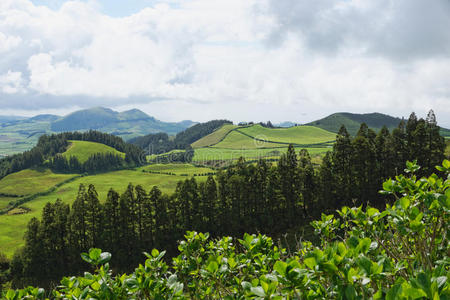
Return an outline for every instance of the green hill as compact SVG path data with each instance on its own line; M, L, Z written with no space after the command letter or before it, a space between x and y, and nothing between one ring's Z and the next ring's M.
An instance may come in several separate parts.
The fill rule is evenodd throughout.
M238 129L238 131L255 138L265 140L269 142L281 143L290 144L288 143L297 144L314 144L328 142L332 142L336 139L336 134L313 126L298 126L287 128L267 128L258 124L252 126Z
M30 219L34 217L40 218L42 209L47 202L53 202L59 198L65 203L71 203L75 200L80 184L94 184L99 195L99 199L102 203L106 198L108 192L111 187L120 193L124 192L130 182L136 185L142 185L148 192L155 184L165 193L173 193L179 180L186 180L186 175L190 176L215 172L208 168L198 168L190 164L166 164L164 165L151 165L131 170L123 170L75 178L71 181L57 187L49 193L41 195L23 205L29 212L21 214L8 214L0 215L0 251L10 256L23 244L23 237ZM25 170L10 175L0 180L0 192L16 193L25 187L24 193L33 194L49 190L57 184L76 176L68 174L55 174L48 170L37 171L33 170ZM9 202L10 198L0 196L0 206ZM197 176L196 181L201 182L206 180L207 176ZM16 200L21 198L13 198Z
M213 145L218 143L232 130L238 127L238 126L231 124L227 124L217 129L213 132L198 140L191 144L191 145L194 149L197 148L205 147Z
M37 142L39 137L44 134L49 134L66 131L82 131L93 129L119 136L127 140L134 137L146 135L150 133L165 132L169 134L175 134L182 131L196 123L191 121L171 122L162 122L150 116L139 110L134 109L123 112L117 112L106 108L98 107L74 112L64 117L60 117L53 115L39 115L31 118L17 117L10 117L0 116L0 157L30 150Z
M74 156L82 163L88 160L89 157L97 153L110 153L118 155L124 158L125 154L109 146L99 143L95 142L81 141L72 141L71 139L69 148L62 155L67 158Z
M256 124L257 125L245 126L225 125L214 132L193 143L192 146L195 150L193 160L199 163L211 161L235 160L242 156L247 159L270 158L276 158L286 151L289 144L293 144L296 149L305 148L309 150L311 155L321 154L329 150L335 139L336 134L313 126L298 126L287 128L269 128Z
M401 120L402 119L379 113L357 114L350 113L344 112L339 113L335 113L326 117L322 119L311 122L306 124L307 125L318 127L331 132L337 133L342 125L345 125L346 128L351 135L355 135L359 129L361 123L366 123L368 127L377 131L381 129L385 125L391 130L397 127Z

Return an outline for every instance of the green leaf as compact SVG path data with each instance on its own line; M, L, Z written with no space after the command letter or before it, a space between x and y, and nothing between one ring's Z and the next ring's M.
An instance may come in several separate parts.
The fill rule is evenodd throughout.
M442 166L448 170L450 169L450 161L448 160L444 160Z
M153 249L151 252L151 254L153 257L157 257L159 255L159 251L157 249Z
M427 294L421 289L419 289L411 287L406 287L408 288L403 288L402 295L406 297L408 297L408 299L416 299L424 297L427 297Z
M317 263L314 257L310 257L305 259L304 260L304 264L311 269L314 270L315 266L317 265Z
M274 265L274 270L279 274L283 276L286 276L286 273L287 263L286 263L282 261L277 261Z
M261 297L265 297L266 295L266 293L265 293L263 288L260 286L256 286L258 287L251 287L250 291L255 295Z
M401 284L396 284L390 289L386 295L386 300L396 300L401 297L400 296L402 289Z
M213 261L212 261L208 264L207 269L210 273L215 273L217 271L219 266L218 266L217 262Z
M348 246L351 248L355 248L357 247L359 243L359 239L357 237L353 236L351 236L347 241Z
M111 257L111 253L107 252L102 252L100 256L99 263L100 264L104 264L110 261Z
M102 252L101 249L95 248L91 248L89 251L89 256L92 260L93 262L97 262L99 259Z
M400 199L399 202L401 207L405 210L409 207L410 203L410 200L406 197L404 197Z
M252 284L250 282L244 281L241 283L241 287L242 286L244 290L250 290L252 288Z

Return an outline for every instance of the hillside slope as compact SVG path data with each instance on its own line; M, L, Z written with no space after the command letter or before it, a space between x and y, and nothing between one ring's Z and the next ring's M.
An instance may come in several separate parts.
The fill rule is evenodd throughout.
M308 125L318 127L331 132L337 133L342 125L345 125L346 128L351 135L355 135L359 129L361 123L366 123L368 127L374 130L378 131L385 125L391 130L397 127L401 120L402 119L379 113L357 114L350 113L344 112L339 113L335 113L326 117L322 119L318 120L306 124L304 125Z
M111 153L122 157L123 159L126 155L109 146L99 143L95 142L83 141L76 141L70 140L70 145L66 152L65 151L62 155L67 158L74 156L82 163L88 160L89 157L97 153Z
M134 109L122 112L117 112L106 108L98 107L96 108L88 109L77 111L63 117L52 115L39 115L29 118L0 116L0 157L17 153L23 152L32 148L37 142L39 137L44 134L49 134L66 131L83 131L91 129L113 134L121 137L126 140L138 136L146 135L150 133L163 132L170 134L175 134L184 130L196 123L188 120L174 123L170 122L162 122L152 117L137 109Z

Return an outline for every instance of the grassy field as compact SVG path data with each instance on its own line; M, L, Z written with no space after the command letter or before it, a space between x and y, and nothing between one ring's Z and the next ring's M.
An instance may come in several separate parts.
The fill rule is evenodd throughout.
M225 138L226 135L232 130L238 127L237 125L227 124L221 127L212 133L206 136L191 144L191 145L194 149L196 148L200 148L210 146L218 143Z
M63 153L63 156L67 158L73 156L77 157L80 162L83 163L88 160L88 158L94 154L99 153L111 153L125 157L124 153L120 152L113 148L103 144L94 142L84 141L69 141L70 145L66 152Z
M334 141L337 134L316 127L310 126L299 126L287 128L266 128L258 124L253 126L237 129L241 132L258 139L265 140L269 142L273 142L299 144L305 145L306 144L314 144Z
M23 236L26 230L27 224L31 218L36 217L40 219L42 208L48 201L52 202L59 198L66 203L72 203L76 197L79 185L82 183L86 185L90 184L94 184L99 195L100 202L106 199L108 190L112 187L119 192L123 192L130 182L136 185L141 184L148 191L155 185L159 187L164 193L172 193L174 190L178 181L188 178L177 174L192 174L197 173L214 172L210 169L206 168L197 168L192 165L175 164L163 166L159 165L142 167L135 170L124 170L89 176L78 178L71 182L63 185L49 195L39 197L23 205L32 211L28 213L15 215L0 215L0 251L11 257L15 250L23 245ZM173 173L177 175L154 174L143 172L144 169ZM197 177L198 181L206 180L206 176ZM20 184L21 180L17 177L17 182L12 184Z
M140 168L140 170L150 171L151 172L172 173L179 176L187 175L189 176L193 176L196 174L202 174L214 172L212 169L204 167L197 167L191 164L174 163L170 164L154 164Z
M287 147L281 147L283 148L251 149L243 149L237 150L233 149L211 148L204 148L196 149L193 159L193 162L198 163L202 163L207 161L216 160L235 160L243 156L246 159L271 158L276 158L287 151ZM312 155L322 154L332 149L331 148L307 148L311 156ZM297 152L303 148L299 147L295 148Z
M222 141L211 147L217 148L232 149L249 149L270 148L283 147L283 145L274 143L266 142L254 139L248 136L243 134L236 130L230 132Z
M76 175L71 174L54 174L50 169L28 169L15 173L9 175L0 180L0 193L18 195L29 195L45 191L56 184Z
M288 144L293 143L297 151L303 148L307 148L311 155L315 155L324 153L330 149L335 140L336 134L327 131L316 127L308 126L299 126L288 128L266 128L258 124L256 125L242 127L231 125L225 125L215 132L193 144L195 149L193 161L197 163L204 163L208 161L237 160L240 156L247 159L270 158L276 158L286 152Z

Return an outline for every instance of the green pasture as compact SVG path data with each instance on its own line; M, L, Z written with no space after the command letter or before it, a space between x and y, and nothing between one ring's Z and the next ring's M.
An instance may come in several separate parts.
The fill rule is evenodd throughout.
M67 158L74 156L82 163L86 162L89 157L97 153L110 153L124 157L126 155L109 146L100 143L94 142L85 141L71 140L70 145L66 152L63 153L63 156Z
M251 149L232 149L214 148L210 147L208 148L204 148L196 149L194 153L193 162L198 163L215 160L217 161L224 160L236 160L243 156L246 159L272 158L276 158L287 151L287 147L275 148ZM312 155L322 154L330 150L331 150L331 145L330 147L318 148L307 148L311 156ZM297 147L299 148L295 148L297 152L300 151L301 147Z
M217 144L211 147L217 148L236 149L251 149L268 148L283 147L283 145L261 140L257 140L253 138L243 134L236 130L232 130L234 131L229 132L223 140Z
M173 163L171 164L154 164L143 167L142 166L139 170L149 171L152 172L171 173L180 176L184 175L193 176L197 174L203 174L216 172L214 170L209 168L203 167L197 167L191 164Z
M205 147L217 144L218 143L225 138L230 131L238 127L237 125L227 124L226 124L221 127L210 134L202 138L191 144L191 145L194 149L197 148Z
M71 174L57 174L48 169L40 168L38 169L28 169L24 170L8 175L0 180L0 193L18 195L29 195L45 191L58 183L77 175Z
M306 145L307 144L314 144L330 142L336 140L336 134L313 126L298 126L287 128L267 128L258 124L251 126L237 129L238 131L258 139L270 142L287 143Z
M178 181L188 178L177 174L202 173L211 172L211 169L205 168L197 168L193 165L173 164L165 167L156 165L154 170L159 170L176 174L174 175L157 174L142 172L143 169L151 167L149 166L139 168L135 170L124 170L89 176L82 177L61 186L49 195L39 197L22 205L32 210L29 213L13 215L0 215L0 251L11 257L15 250L23 245L23 236L26 230L27 224L31 218L35 217L40 218L42 209L47 202L52 202L59 198L65 203L72 203L76 197L80 183L87 185L94 184L99 195L99 199L103 202L106 198L108 192L111 187L120 193L124 192L130 182L134 185L140 184L148 191L155 185L159 187L164 193L172 193L175 189ZM206 180L206 176L196 177L196 180L201 181ZM18 185L22 182L17 176L17 182L12 183ZM54 175L49 174L50 177Z

